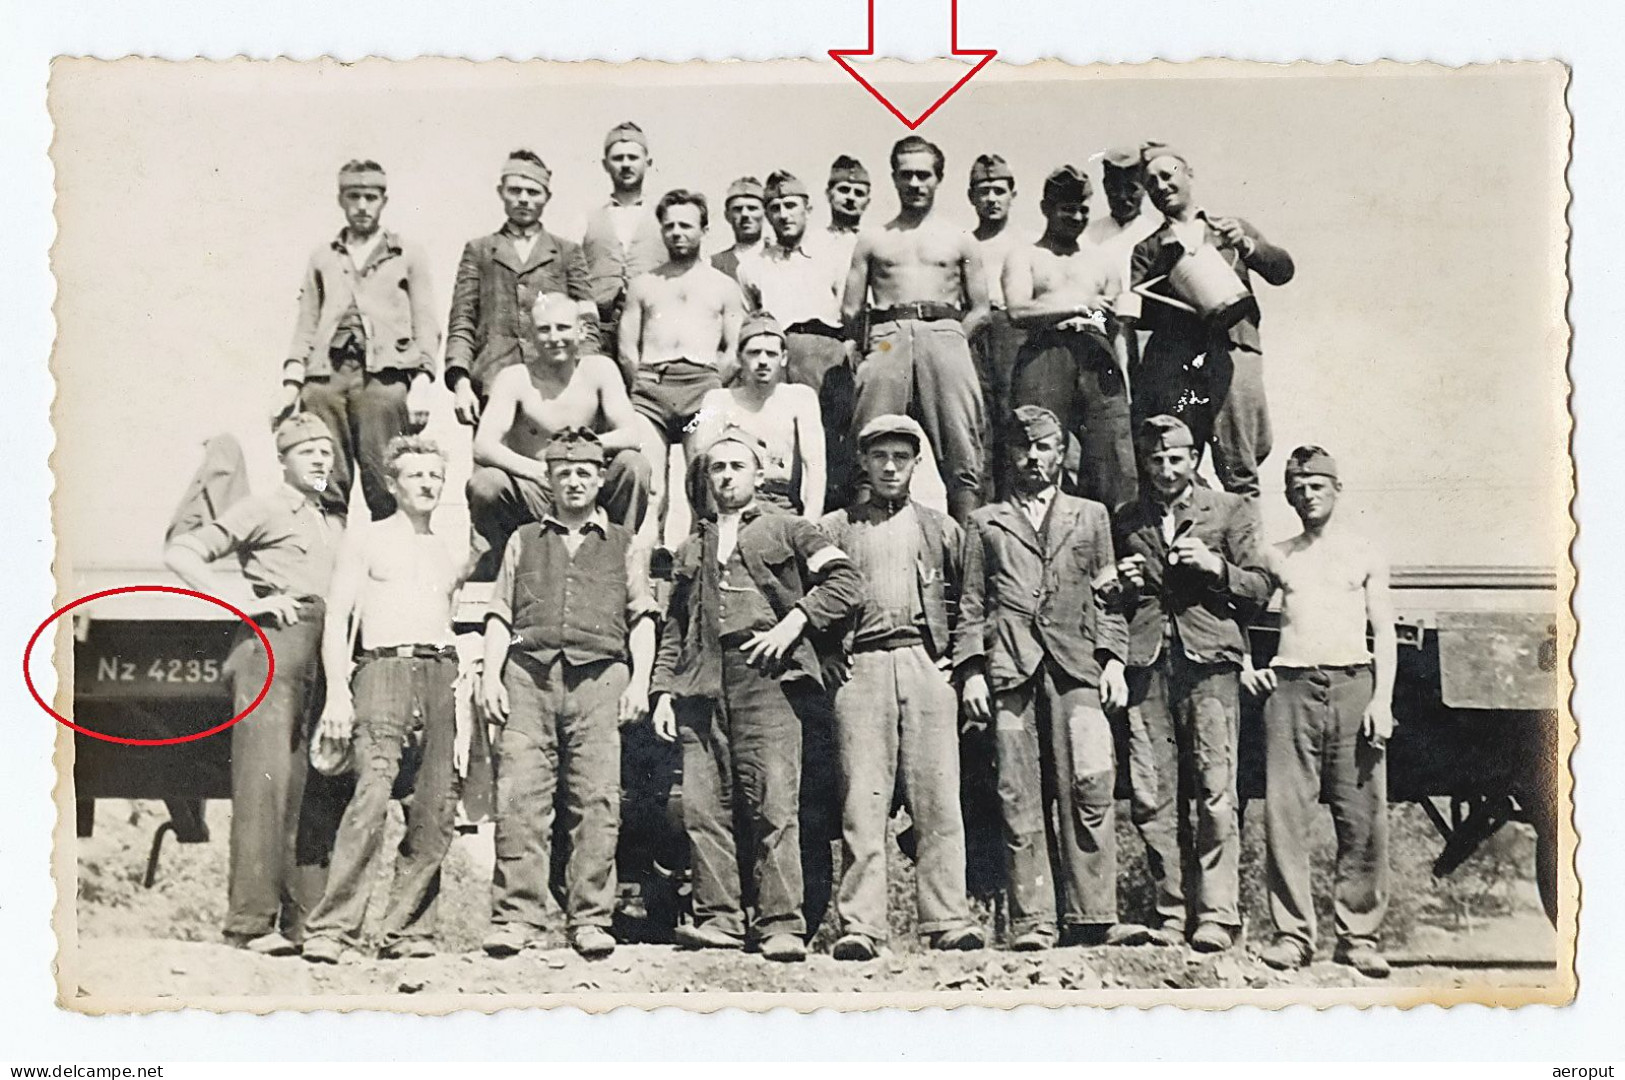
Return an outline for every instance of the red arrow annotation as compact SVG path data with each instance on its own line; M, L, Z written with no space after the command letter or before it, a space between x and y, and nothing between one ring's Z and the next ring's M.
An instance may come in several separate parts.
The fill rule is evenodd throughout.
M996 56L996 50L961 49L958 42L957 31L958 0L950 0L950 15L951 55L955 57L981 57L978 61L957 81L920 114L912 119L900 110L858 71L848 58L869 58L875 55L875 0L868 0L868 43L865 49L831 49L828 54L878 100L901 122L910 130L915 130Z

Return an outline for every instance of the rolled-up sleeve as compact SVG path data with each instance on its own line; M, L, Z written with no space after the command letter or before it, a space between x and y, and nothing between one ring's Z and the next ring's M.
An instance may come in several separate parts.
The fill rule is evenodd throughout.
M657 617L660 610L649 579L648 560L644 549L635 543L628 546L625 561L627 585L626 623L629 630L641 619Z
M514 593L521 539L520 532L515 532L507 542L486 610L486 618L495 617L511 627L513 620Z

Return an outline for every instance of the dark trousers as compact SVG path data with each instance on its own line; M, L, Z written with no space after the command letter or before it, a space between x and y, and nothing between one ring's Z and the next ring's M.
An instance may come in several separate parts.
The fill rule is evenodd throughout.
M513 532L525 523L539 520L552 509L552 495L547 483L515 475L497 467L484 466L475 468L467 484L466 491L471 521L475 531L499 558ZM636 449L623 449L610 454L598 501L611 520L635 531L647 513L652 472L647 459Z
M1027 332L1013 323L1005 310L995 309L989 322L983 326L972 340L985 408L989 416L989 437L985 440L983 493L984 501L1008 497L1012 483L1009 459L1011 413L1016 404L1012 398L1013 378L1019 353L1027 337Z
M357 776L355 793L340 825L325 893L307 926L307 936L333 936L353 945L359 943L392 797L398 791L404 792L406 831L401 842L381 934L383 946L408 938L427 938L433 934L442 862L453 838L457 798L453 749L455 736L454 687L457 674L456 657L385 657L361 661L352 678L356 714L353 745Z
M300 603L299 622L289 627L260 622L275 656L275 675L261 705L232 728L232 816L230 834L227 934L252 937L280 929L297 939L325 890L328 864L353 780L321 776L308 763L308 738L320 705L320 644L325 605L317 599ZM227 658L236 712L247 708L265 684L269 660L256 635L243 626Z
M835 337L791 330L786 335L787 363L786 382L811 387L818 393L826 447L826 495L824 508L809 508L813 514L846 506L854 493L858 467L853 419L856 403L856 388L853 369L848 358L846 343Z
M1077 681L1047 659L1027 682L996 694L994 727L998 766L998 789L1004 824L1010 927L1013 934L1056 933L1056 880L1061 884L1062 906L1059 921L1066 928L1117 922L1117 886L1114 811L1115 754L1111 727L1100 706L1098 686ZM1046 793L1052 793L1058 806L1052 844L1049 834Z
M1013 405L1041 405L1056 413L1079 451L1069 486L1075 494L1099 502L1113 511L1138 497L1138 474L1131 427L1131 413L1128 392L1111 351L1101 338L1081 333L1052 331L1031 336L1018 358L1012 385Z
M1373 673L1369 666L1327 668L1276 668L1278 685L1266 702L1266 779L1267 877L1271 911L1277 933L1313 948L1316 931L1310 872L1309 824L1317 801L1328 804L1337 834L1334 909L1338 940L1352 944L1375 945L1388 900L1386 756L1360 734L1364 713L1373 696Z
M1239 670L1236 664L1197 664L1186 659L1176 641L1169 641L1151 667L1129 669L1129 757L1132 817L1147 848L1148 869L1156 889L1156 912L1160 926L1183 931L1193 920L1239 928L1239 823L1236 787L1239 728ZM1194 814L1183 812L1187 799L1194 804Z
M321 418L333 434L336 452L328 502L341 512L346 511L355 475L359 470L364 500L375 521L394 514L397 502L388 490L385 454L389 441L405 432L409 422L406 399L413 372L393 370L366 372L353 360L336 365L333 375L309 377L300 393L300 408Z
M751 930L758 939L781 933L805 934L802 854L799 823L803 733L799 714L821 690L808 680L783 681L748 666L738 647L722 647L722 690L716 701L693 698L679 702L678 713L683 754L683 805L693 864L693 905L695 922L744 938L746 905L754 900L755 916Z
M1134 409L1137 420L1162 413L1178 416L1190 427L1198 447L1211 446L1215 471L1225 490L1252 497L1260 495L1258 470L1272 450L1273 438L1264 387L1262 354L1230 345L1228 339L1219 337L1210 344L1198 367L1188 342L1169 342L1153 334L1147 348L1136 379Z
M618 703L630 676L625 663L607 661L572 666L560 657L545 663L518 652L510 653L503 677L510 715L495 743L497 805L492 922L545 928L556 801L561 802L569 850L565 864L564 907L568 929L611 925L616 886L615 861L620 810L620 749Z

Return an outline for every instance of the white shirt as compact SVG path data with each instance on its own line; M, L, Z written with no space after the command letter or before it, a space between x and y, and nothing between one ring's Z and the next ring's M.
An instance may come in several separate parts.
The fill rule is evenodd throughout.
M371 255L378 245L382 237L382 229L376 229L367 240L359 242L352 242L347 231L344 245L353 267L357 274L361 273Z
M542 230L538 230L525 237L519 237L509 232L508 237L520 259L521 263L528 262Z
M1132 281L1132 255L1137 244L1153 235L1165 223L1162 215L1146 203L1138 216L1125 225L1118 222L1108 214L1090 223L1079 242L1097 249L1117 266L1121 283L1119 294L1129 288Z
M717 517L718 529L718 563L724 565L728 562L737 544L739 530L743 512L737 511L732 513L720 512Z
M850 250L842 262L840 250L834 242L817 238L814 234L804 234L801 243L789 250L776 243L764 246L759 254L741 256L739 263L739 281L747 294L754 294L763 309L772 314L784 328L807 321L818 321L836 329L841 326L840 304L850 260Z
M1042 533L1044 520L1057 493L1057 487L1052 484L1042 491L1028 495L1019 494L1015 496L1016 503L1033 527L1035 533Z
M629 205L622 205L613 201L607 207L609 220L616 237L622 248L629 248L633 242L643 210L642 199Z

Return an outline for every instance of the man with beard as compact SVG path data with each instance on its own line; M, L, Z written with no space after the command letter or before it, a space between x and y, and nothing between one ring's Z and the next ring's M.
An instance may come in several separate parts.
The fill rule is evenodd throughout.
M993 725L1004 835L1011 949L1032 952L1062 944L1127 945L1149 940L1144 927L1118 923L1114 788L1117 757L1107 710L1121 710L1129 698L1123 671L1128 642L1123 615L1096 602L1094 580L1113 569L1109 516L1102 505L1062 493L1058 486L1065 435L1056 416L1044 408L1028 405L1014 412L1015 485L1012 497L975 511L966 532L959 622L954 633L954 666L968 718ZM1051 839L1045 791L1053 791L1058 805ZM1059 918L1052 864L1061 876Z
M642 537L646 543L671 548L689 531L690 511L683 484L670 485L670 448L674 443L684 446L684 461L677 471L679 478L686 473L687 449L704 394L721 386L732 373L743 314L743 301L737 282L700 260L700 248L708 222L708 205L703 195L677 188L662 197L655 211L669 260L631 283L619 328L619 360L639 422L641 448L652 469L651 511Z
M458 420L474 425L498 372L511 365L530 362L538 349L530 318L536 300L544 293L565 294L582 308L583 352L602 352L597 316L584 256L578 246L543 229L540 219L550 199L551 172L534 152L521 148L512 152L503 164L496 190L504 206L505 220L498 232L474 239L464 246L455 281L446 350L446 383L455 395Z
M1019 238L1009 226L1010 211L1016 192L1014 176L1005 160L997 154L983 154L976 159L970 173L968 195L979 220L973 234L980 248L991 310L990 319L971 342L978 361L985 407L991 416L990 435L984 447L984 497L1004 497L1008 492L1005 425L1011 406L1011 376L1024 335L1009 316L1001 279L1008 254L1019 245Z
M321 496L336 513L345 514L357 471L367 507L374 519L389 517L395 509L387 484L384 452L391 439L409 430L420 430L427 422L439 343L439 325L433 313L428 267L422 253L380 224L388 199L385 174L376 162L351 160L339 170L338 201L347 221L339 236L317 248L308 262L299 293L297 325L283 370L282 416L297 407L321 418L332 432L335 455L331 480Z
M614 356L619 340L616 330L631 281L660 265L667 256L657 220L644 204L643 183L653 163L645 134L637 124L628 121L611 128L604 140L603 168L612 182L611 199L589 216L581 245L587 264L589 281L602 329L602 343L607 354Z
M608 462L598 495L611 521L636 531L647 514L651 481L650 465L641 453L637 420L616 364L604 356L579 354L580 332L578 305L565 295L550 293L537 297L532 316L538 348L526 362L498 372L472 445L475 468L467 485L467 499L472 525L487 547L485 580L489 580L512 532L526 522L539 520L553 508L553 494L543 453L556 433L573 428L604 427L597 437Z
M1064 430L1077 441L1079 451L1074 491L1114 509L1136 497L1137 484L1126 370L1125 331L1111 315L1112 302L1123 289L1115 255L1079 242L1088 219L1089 181L1079 168L1065 164L1046 180L1041 206L1047 230L1036 244L1014 249L1006 265L1004 279L1011 320L1029 332L1016 364L1011 397L1020 405L1047 405L1062 417Z
M843 153L832 162L826 188L826 195L830 209L830 220L825 230L827 238L831 240L836 264L841 266L843 275L850 263L859 233L862 218L872 198L872 188L869 173L859 160Z
M1133 819L1145 843L1150 874L1156 890L1156 940L1173 945L1189 934L1192 948L1213 953L1233 947L1240 930L1238 867L1240 843L1236 788L1239 716L1239 672L1248 649L1245 627L1269 599L1271 587L1258 542L1258 520L1254 501L1196 484L1196 443L1186 424L1166 414L1145 419L1136 433L1143 473L1140 497L1114 517L1117 578L1102 577L1102 588L1129 619L1129 751ZM1181 791L1191 793L1195 823L1184 825Z
M1198 454L1211 443L1216 473L1225 490L1256 498L1259 493L1257 470L1271 452L1272 433L1265 395L1258 307L1251 294L1252 273L1277 287L1291 281L1296 268L1287 251L1266 241L1250 223L1238 218L1212 216L1193 201L1193 171L1182 153L1160 144L1148 144L1143 153L1149 198L1166 219L1158 231L1134 247L1131 281L1137 286L1165 279L1180 261L1207 245L1217 250L1247 290L1246 301L1220 324L1211 318L1152 299L1144 312L1151 331L1135 388L1136 415L1170 414L1183 417L1192 427Z
M270 645L269 653L249 627L238 627L226 664L236 713L249 709L266 685L274 654L274 674L263 702L232 729L232 795L227 912L223 935L229 944L268 956L297 953L305 919L324 894L328 861L348 794L348 785L314 772L306 755L319 697L320 646L325 605L345 521L322 501L332 479L336 456L331 429L316 415L301 412L281 422L274 433L284 481L276 491L236 502L211 523L173 540L164 551L165 564L191 588L228 600L259 625ZM245 581L241 590L231 590L207 565L228 555L237 557Z
M864 234L856 245L843 296L842 319L852 335L867 321L867 355L856 372L857 398L854 422L859 428L880 414L918 414L944 472L950 514L962 524L981 500L982 448L986 425L978 375L967 343L988 318L987 284L975 239L932 213L945 162L940 149L916 135L897 142L890 159L901 207L898 216L881 229Z
M724 216L731 228L734 239L733 246L710 257L712 266L738 281L741 260L760 255L764 245L763 225L765 213L763 185L755 176L748 176L736 180L729 186L724 203Z
M800 961L806 956L801 825L803 727L827 707L813 635L829 635L863 601L864 581L847 556L808 520L761 507L755 496L766 451L751 434L729 427L709 447L704 461L716 516L704 518L676 554L669 617L663 628L653 684L655 731L665 740L681 739L683 754L683 809L694 864L694 924L677 928L677 944L690 948L741 949L749 933L769 961ZM754 919L746 926L746 895L754 897Z

